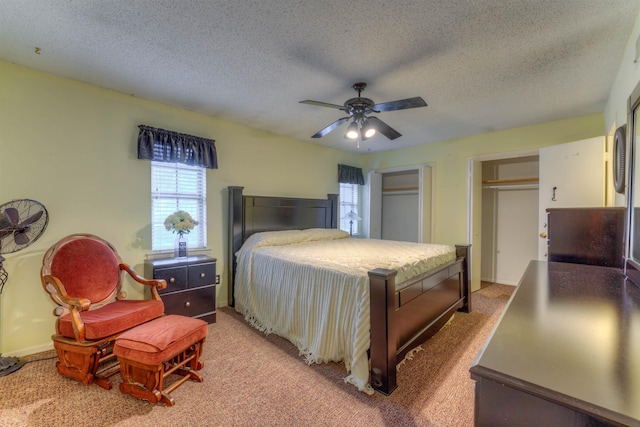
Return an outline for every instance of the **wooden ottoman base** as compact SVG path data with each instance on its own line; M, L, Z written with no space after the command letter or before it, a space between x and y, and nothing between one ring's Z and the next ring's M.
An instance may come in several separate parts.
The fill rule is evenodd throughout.
M117 363L108 363L115 358L111 352L115 338L114 336L97 342L83 343L58 335L54 335L52 339L58 358L56 365L58 373L87 385L87 384L94 383L105 389L110 390L112 387L109 377L118 372Z
M121 392L154 403L163 403L169 406L174 406L174 400L168 395L187 380L202 382L202 378L196 371L202 369L204 363L199 360L208 331L208 324L201 320L179 315L167 315L134 328L120 335L116 340L113 352L119 358L122 381L119 387ZM164 379L173 374L181 375L183 377L165 389Z

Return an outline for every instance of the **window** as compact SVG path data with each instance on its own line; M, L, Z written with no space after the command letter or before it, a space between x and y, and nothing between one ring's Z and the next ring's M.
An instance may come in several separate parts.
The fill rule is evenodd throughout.
M192 166L176 163L151 162L152 231L152 251L173 250L175 235L164 227L164 222L167 217L178 210L186 211L199 223L189 234L189 248L206 248L206 169L202 167Z
M350 224L350 219L344 217L352 211L359 216L359 184L340 183L340 214L339 212L340 223L339 228L344 231L350 232L354 235L359 235L359 221L353 219L353 224Z

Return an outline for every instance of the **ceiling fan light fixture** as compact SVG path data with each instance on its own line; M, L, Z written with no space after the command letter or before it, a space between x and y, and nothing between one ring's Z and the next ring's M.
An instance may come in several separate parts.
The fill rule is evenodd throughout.
M349 125L345 134L345 138L353 140L358 139L359 135L358 124L354 121Z
M357 97L349 99L342 105L310 100L300 101L300 103L337 109L349 114L348 116L340 118L311 136L313 138L321 138L334 130L339 126L352 120L343 138L350 140L357 140L358 144L362 141L370 139L379 133L388 139L393 140L402 136L399 132L389 126L375 116L368 117L368 114L417 108L420 107L426 107L427 103L420 97L407 98L389 102L375 103L372 99L360 97L367 85L365 82L358 82L351 87L358 93Z
M369 121L365 119L362 126L362 132L363 138L367 139L373 137L376 133L376 129L371 125Z

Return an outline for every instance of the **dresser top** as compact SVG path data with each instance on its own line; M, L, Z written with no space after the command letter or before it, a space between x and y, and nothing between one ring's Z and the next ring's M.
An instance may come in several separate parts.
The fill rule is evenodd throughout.
M472 377L483 377L506 384L514 388L627 425L640 425L640 289L625 281L621 270L616 268L554 262L532 261L489 339L471 367Z
M155 267L168 267L185 266L196 263L216 262L216 258L212 258L208 256L199 255L180 258L163 258L147 260L146 263L154 266Z

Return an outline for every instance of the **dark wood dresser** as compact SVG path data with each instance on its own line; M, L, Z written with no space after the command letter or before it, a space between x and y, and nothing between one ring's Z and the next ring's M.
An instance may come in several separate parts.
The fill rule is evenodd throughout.
M475 426L640 426L640 290L625 280L620 268L556 262L532 261L490 336L470 369L471 376L475 381Z
M165 314L177 314L201 319L211 323L216 322L216 259L205 256L190 256L186 258L176 258L148 260L145 264L145 276L166 280L167 288L159 292L165 306Z
M622 268L624 261L624 240L626 207L586 207L584 208L559 208L547 209L548 235L548 261L554 261L605 266Z

